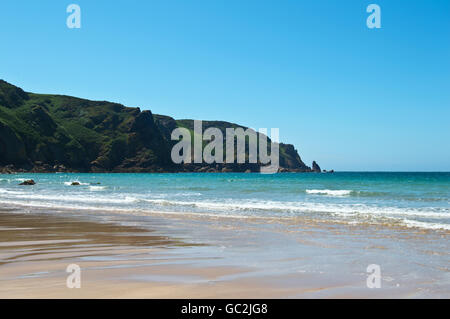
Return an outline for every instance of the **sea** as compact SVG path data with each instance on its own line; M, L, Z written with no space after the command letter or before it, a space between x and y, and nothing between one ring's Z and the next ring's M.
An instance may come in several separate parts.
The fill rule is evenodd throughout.
M288 220L292 218L352 224L372 224L384 227L396 226L434 230L450 230L450 172L336 172L334 173L291 173L269 174L245 173L163 173L159 174L79 173L23 174L0 175L0 204L8 206L19 206L82 210L86 210L93 214L97 211L119 212L125 214L150 215L156 213L161 214L165 213L187 215L245 219L252 218ZM33 186L20 186L21 181L32 179L37 183ZM73 186L72 182L79 182L79 186Z

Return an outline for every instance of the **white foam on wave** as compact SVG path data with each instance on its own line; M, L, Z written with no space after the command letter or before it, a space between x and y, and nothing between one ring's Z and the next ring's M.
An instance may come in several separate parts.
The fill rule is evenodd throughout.
M436 230L439 229L450 230L450 224L435 223L427 222L416 221L407 219L403 219L403 225L404 223L407 227L414 228L420 228Z
M314 213L327 213L338 214L344 216L353 216L357 214L392 215L405 215L440 218L445 217L450 218L450 210L435 208L422 209L408 208L371 206L362 204L330 204L307 202L288 202L266 201L258 201L236 202L223 200L219 202L207 201L173 201L161 199L137 199L141 202L147 202L157 204L163 206L187 206L207 209L228 211L233 210L249 211L254 210L264 211L287 212Z
M173 207L177 210L181 210L180 214L211 214L217 216L240 216L244 218L261 216L271 218L309 215L309 217L330 218L326 216L335 217L350 222L380 220L387 218L411 227L434 229L449 229L450 208L444 207L404 207L384 206L367 204L318 202L310 201L286 201L246 199L235 199L199 200L194 199L188 200L173 200L163 196L156 196L152 194L153 198L146 197L142 194L112 194L108 192L93 194L108 188L104 186L92 186L88 188L79 188L73 187L74 192L68 192L67 189L61 194L36 193L35 191L18 191L0 188L0 198L11 202L15 200L21 201L25 205L34 206L41 204L50 207L62 206L75 209L91 209L94 204L96 209L107 210L127 209L131 211L144 210L168 210ZM345 196L350 190L307 190L313 193L323 192L327 195L331 191L334 196ZM425 222L414 220L418 218L424 218L433 220ZM191 196L196 193L187 192L186 194Z
M120 199L84 197L75 199L72 197L67 196L67 201L56 201L55 198L61 199L61 196L57 197L43 196L31 196L36 200L20 201L4 201L0 199L0 203L10 204L28 207L38 207L57 208L73 210L90 210L114 212L120 212L132 215L165 214L188 215L211 217L243 218L244 219L257 217L262 219L269 218L289 218L289 216L245 215L240 214L238 211L245 207L250 210L268 208L266 201L266 205L253 203L242 205L220 202L215 203L209 202L176 202L176 206L188 206L207 209L211 212L189 211L184 211L180 212L172 211L162 211L154 207L150 207L116 206L112 205L108 206L90 206L89 203L103 203L120 204L150 202L150 203L173 206L175 203L165 200L144 200L131 197L127 197ZM346 217L344 220L351 224L364 223L366 216L373 222L377 223L371 217L380 217L391 219L396 222L412 228L434 229L450 230L450 224L435 222L425 222L408 219L404 217L406 215L425 217L450 217L450 213L410 212L402 210L397 212L403 216L397 216L391 214L398 208L390 208L385 210L370 208L363 213L356 211L350 212L343 209L339 212L337 207L323 206L315 204L310 207L304 203L299 207L295 207L296 211L319 213L320 212ZM273 209L280 209L280 203L269 205ZM41 202L42 197L53 201L51 202ZM283 211L287 210L288 205L283 205ZM74 206L73 202L82 203ZM15 196L19 200L22 196ZM236 212L236 207L240 208ZM236 214L231 214L234 210Z
M55 195L35 194L31 194L19 193L12 197L15 199L30 200L52 201L61 202L65 202L69 203L73 202L80 203L85 203L112 204L130 204L137 201L137 199L130 196L126 196L121 198L116 196L115 197L107 196L100 197L100 196L89 195L89 192L82 195L77 194L65 195Z
M81 210L89 210L110 212L117 213L123 213L133 215L171 215L181 215L203 217L248 219L256 217L262 219L270 219L275 217L273 216L250 216L231 214L228 213L224 215L213 213L193 212L161 211L131 208L120 208L112 206L108 207L89 206L85 205L78 206L74 206L67 203L60 203L58 204L52 203L34 202L36 201L26 202L4 201L0 200L0 203L25 207L47 208L58 209L64 209L72 211ZM411 228L418 228L436 230L450 230L450 225L446 224L429 222L423 222L407 219L399 219L400 223ZM359 224L365 222L361 220L349 220L348 224Z
M357 215L378 216L398 216L402 217L411 216L431 218L450 218L450 209L439 207L408 208L385 206L379 206L362 204L340 203L293 202L287 202L264 200L234 200L226 199L214 201L208 201L204 200L196 201L171 200L159 198L144 198L141 196L107 194L100 196L91 194L89 192L64 195L53 195L30 193L18 192L0 189L0 193L4 193L9 197L26 200L35 200L77 203L117 204L121 205L130 204L142 204L148 203L163 206L169 206L188 207L227 212L230 211L243 212L254 211L282 213L308 213L331 214L343 217L357 217ZM103 190L102 186L90 186L89 189L94 191Z
M58 204L38 202L30 202L2 201L0 198L0 203L21 207L46 208L70 211L93 211L126 214L137 216L160 215L194 216L198 217L227 218L244 219L253 218L256 216L230 215L232 214L220 215L212 213L187 212L167 211L160 211L131 208L120 208L112 206L108 207L88 206L84 205L80 206L75 206L62 203ZM270 219L274 217L258 216L259 219Z
M92 191L102 191L106 189L106 186L89 186L89 190Z
M350 195L352 191L350 190L335 190L323 189L325 190L312 189L310 190L308 189L307 188L306 193L311 194L321 195L336 196L346 196Z
M24 194L24 192L17 191L13 191L5 189L0 189L0 194L4 194L19 195Z

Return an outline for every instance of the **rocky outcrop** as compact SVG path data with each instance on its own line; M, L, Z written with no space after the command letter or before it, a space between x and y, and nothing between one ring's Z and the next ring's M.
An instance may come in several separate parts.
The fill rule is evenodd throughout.
M305 164L301 159L297 151L292 144L288 144L280 143L280 149L283 149L283 156L280 157L280 167L301 172L307 172L311 171L311 168L306 165Z
M0 165L17 164L21 165L25 164L29 161L26 150L25 145L22 139L12 128L2 121L0 117Z
M321 168L320 167L316 162L317 161L313 161L312 166L312 170L313 172L317 172L319 173L321 172Z
M31 180L26 180L23 182L18 185L26 185L31 186L36 184L34 180L30 179Z

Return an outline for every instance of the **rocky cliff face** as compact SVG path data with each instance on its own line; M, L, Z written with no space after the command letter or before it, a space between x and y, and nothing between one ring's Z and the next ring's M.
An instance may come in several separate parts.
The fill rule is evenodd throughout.
M320 167L316 162L317 161L313 161L312 166L312 171L320 173L321 172L321 168Z
M138 108L129 108L120 104L103 101L94 101L59 95L49 95L28 93L0 79L0 165L4 170L43 171L126 172L198 171L259 171L259 164L209 165L174 165L170 158L171 148L175 142L171 141L170 134L177 127L191 128L192 120L175 120L168 116L154 115L149 111L142 111ZM294 146L280 143L280 162L281 170L300 171L312 171L303 163ZM214 126L224 130L227 127L242 127L233 123L206 121L203 129Z
M294 146L290 144L279 143L280 164L280 171L310 172L311 168L305 165ZM260 163L254 164L250 163L236 164L237 161L235 156L235 163L231 164L217 164L215 163L210 165L202 164L193 164L183 165L183 169L187 171L234 171L243 172L247 171L254 172L259 172L261 164ZM155 120L166 140L171 146L178 142L176 141L171 141L170 133L177 127L182 127L188 129L193 135L194 125L194 121L190 119L176 120L170 117L162 115L155 115ZM203 132L209 128L217 128L221 130L224 138L226 137L226 128L241 128L246 131L249 128L247 127L236 124L223 121L202 121ZM258 138L267 138L269 144L271 140L262 134L258 134ZM247 155L249 146L247 140L246 145ZM224 158L226 155L226 150L224 147Z

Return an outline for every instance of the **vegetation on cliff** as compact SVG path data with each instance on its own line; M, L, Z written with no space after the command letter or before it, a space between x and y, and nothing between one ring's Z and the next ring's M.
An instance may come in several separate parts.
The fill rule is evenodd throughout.
M170 134L176 127L184 127L192 130L193 120L178 120L162 115L154 115L148 110L142 111L138 108L126 107L120 104L103 101L93 101L67 96L29 93L0 79L0 166L13 170L38 171L126 172L191 171L243 171L247 170L256 171L259 164L209 165L176 165L171 161L170 154L174 141L170 140ZM280 167L285 170L310 171L311 169L305 165L292 145L280 143ZM204 129L215 126L225 132L225 127L243 127L232 123L213 121L203 121Z

